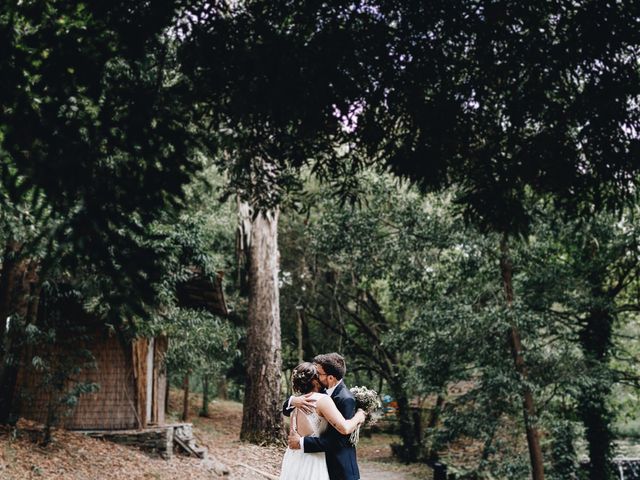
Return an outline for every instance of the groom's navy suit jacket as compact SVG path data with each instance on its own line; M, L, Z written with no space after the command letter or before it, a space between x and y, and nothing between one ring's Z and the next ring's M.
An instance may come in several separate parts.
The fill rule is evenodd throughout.
M305 437L303 444L306 453L325 452L329 475L331 480L359 480L360 476L356 456L356 451L350 442L350 435L343 435L330 424L320 437ZM356 413L356 401L349 389L341 382L335 388L331 396L338 409L345 419L351 419ZM290 416L291 410L287 409L288 402L284 403L283 412L286 416Z

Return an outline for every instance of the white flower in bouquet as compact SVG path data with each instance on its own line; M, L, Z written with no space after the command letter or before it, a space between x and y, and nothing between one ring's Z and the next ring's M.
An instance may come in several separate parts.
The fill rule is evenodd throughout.
M365 426L369 426L375 424L379 417L378 414L382 406L378 396L377 392L366 387L362 386L357 386L350 389L356 400L356 409L362 408L366 415ZM359 440L360 427L358 427L351 435L350 439L353 446L356 446Z

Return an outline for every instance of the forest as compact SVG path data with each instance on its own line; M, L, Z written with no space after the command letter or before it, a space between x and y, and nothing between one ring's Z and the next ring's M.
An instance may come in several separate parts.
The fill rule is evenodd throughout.
M292 393L292 368L320 353L340 352L347 361L346 385L365 385L377 391L388 413L378 427L394 434L393 455L405 463L446 463L463 479L626 479L620 463L630 446L640 445L640 196L640 2L469 0L414 2L390 0L307 2L296 0L97 2L27 0L0 2L0 424L14 429L20 418L39 408L46 443L80 403L108 385L91 374L101 367L94 332L133 352L134 384L138 428L159 421L169 400L145 394L142 364L156 361L170 387L185 394L183 420L188 420L189 392L201 394L203 416L214 397L243 403L241 442L285 446L287 430L281 404ZM25 379L34 377L47 404L36 407Z

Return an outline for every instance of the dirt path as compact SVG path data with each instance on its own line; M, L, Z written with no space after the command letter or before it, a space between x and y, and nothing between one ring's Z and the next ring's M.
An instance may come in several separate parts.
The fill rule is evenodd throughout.
M230 469L229 480L265 480L262 476L240 465L244 464L276 476L280 474L280 467L285 447L262 447L238 442L242 413L242 405L232 402L212 402L208 418L192 417L196 433L209 449L210 454L227 464ZM389 444L399 439L390 435L375 435L371 437L363 437L358 448L358 458L362 480L412 480L428 478L426 466L421 465L405 465L394 460ZM193 404L193 412L198 405Z
M430 478L425 476L416 476L416 474L404 472L394 467L376 462L367 461L359 462L360 473L361 475L361 480L413 480ZM256 480L265 480L265 477L249 470L240 468L227 478L231 480L238 478L245 480L253 479Z
M234 402L212 402L208 419L196 416L199 406L196 396L191 407L195 435L199 444L208 448L210 457L227 465L230 474L219 478L203 460L176 454L169 462L154 455L149 455L139 450L87 437L80 433L61 430L54 433L54 442L45 449L36 442L41 435L40 426L22 421L17 431L7 428L0 428L0 479L5 480L136 480L173 480L186 477L191 480L213 480L217 478L228 480L266 480L264 476L242 465L243 464L278 478L282 459L285 450L284 446L259 446L240 442L239 437L242 414L242 405ZM389 444L399 439L389 435L376 435L367 438L363 436L358 447L358 457L362 480L414 480L428 478L426 467L419 465L404 465L393 460ZM179 402L177 392L172 392L173 411L179 411Z
M413 473L402 471L402 467L399 468L377 462L367 461L359 461L361 480L414 480L420 478L430 478L425 475L421 476L417 476Z

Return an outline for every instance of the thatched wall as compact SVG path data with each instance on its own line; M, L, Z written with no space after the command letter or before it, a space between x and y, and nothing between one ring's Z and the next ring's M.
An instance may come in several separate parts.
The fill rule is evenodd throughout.
M129 353L129 347L123 345L116 335L112 335L97 341L97 345L90 347L96 360L96 371L87 370L81 375L81 379L98 383L100 387L97 393L83 395L73 413L64 423L67 428L76 429L122 429L138 427L138 417L135 407L135 395L131 357Z
M150 425L164 425L167 381L163 363L168 346L167 337L156 337L151 344L149 339L137 339L130 343L123 343L117 334L106 332L100 321L85 312L76 291L58 284L58 295L48 297L42 295L38 312L39 322L45 331L50 323L56 326L56 331L61 335L60 325L66 325L69 335L56 338L57 346L46 345L47 352L27 351L24 356L24 363L18 374L18 389L20 393L20 416L46 423L50 406L56 404L55 398L60 397L44 380L44 374L33 368L32 361L36 355L46 359L45 363L55 363L56 358L65 359L72 363L76 354L84 349L90 350L95 358L96 368L85 368L78 374L72 374L73 382L99 383L99 392L82 395L74 408L56 407L59 419L56 423L71 429L99 430L103 429L116 430L144 428ZM212 279L206 277L200 270L193 268L193 279L178 285L177 292L180 306L184 308L202 308L222 317L228 313L224 297L221 274ZM95 329L93 334L86 334L87 329Z
M121 429L136 428L138 424L135 400L131 354L115 334L111 335L101 333L96 335L91 350L96 362L96 368L86 368L73 377L75 381L99 383L99 392L81 395L77 406L70 412L64 412L65 408L59 408L61 425L71 429ZM20 373L19 383L22 394L21 407L21 416L41 422L46 422L48 409L53 395L51 388L47 388L42 375L32 368L23 368ZM64 355L69 352L60 351L55 354Z
M90 348L95 359L96 368L89 368L74 376L74 381L99 383L99 390L95 393L82 394L76 407L66 414L60 417L60 424L69 429L106 429L110 430L144 428L149 424L164 425L165 391L167 384L162 364L167 347L167 338L159 337L154 343L155 347L149 358L153 360L152 392L147 392L147 356L149 348L149 339L138 339L131 344L125 344L114 334L100 333L90 340ZM32 368L22 368L19 378L19 387L22 393L21 416L45 423L52 394L51 389L45 388L42 375ZM153 395L150 400L152 409L150 418L147 418L147 395ZM59 351L60 356L69 352Z

